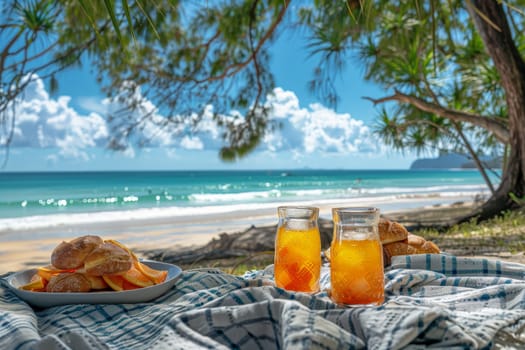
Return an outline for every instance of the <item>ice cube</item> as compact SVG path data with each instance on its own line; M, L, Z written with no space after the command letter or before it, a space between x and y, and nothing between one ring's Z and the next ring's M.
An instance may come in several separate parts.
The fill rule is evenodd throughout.
M310 229L309 228L310 223L308 221L302 220L295 220L291 219L287 222L287 226L286 224L288 230L298 231L302 231Z
M369 282L367 281L365 277L356 277L358 278L354 278L351 284L352 293L356 295L362 295L366 296L371 290L371 286Z

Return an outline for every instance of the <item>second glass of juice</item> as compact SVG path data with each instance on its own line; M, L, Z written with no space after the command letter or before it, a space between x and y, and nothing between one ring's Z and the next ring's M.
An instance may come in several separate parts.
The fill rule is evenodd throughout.
M315 207L301 207L283 206L278 208L279 221L277 231L275 243L274 274L276 286L288 290L312 293L319 291L319 286L321 259L321 243L319 230L317 222L319 213L319 209Z
M330 249L331 277L331 293L332 299L335 303L345 305L381 305L384 300L384 273L382 248L378 232L379 208L333 208L332 212L334 227L334 234Z

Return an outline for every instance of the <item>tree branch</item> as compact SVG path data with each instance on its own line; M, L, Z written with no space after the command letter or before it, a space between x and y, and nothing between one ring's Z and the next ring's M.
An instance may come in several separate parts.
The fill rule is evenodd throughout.
M234 64L226 68L223 73L217 76L210 77L196 81L197 83L201 83L211 81L221 80L227 77L230 77L236 74L248 65L252 61L253 61L265 42L269 40L276 29L278 25L283 19L288 7L290 0L286 0L283 7L275 20L268 29L268 30L265 34L260 40L257 45L252 51L252 55L247 59L245 61Z
M254 104L254 109L257 108L263 89L261 81L261 76L259 64L257 58L256 52L254 47L253 34L252 35L253 27L253 23L255 19L256 15L255 10L256 12L257 1L254 1L252 8L251 7L249 30L248 35L249 33L249 41L250 47L252 51L252 57L255 70L256 77L257 83L257 90L258 92ZM275 29L272 29L272 33L273 31Z
M384 97L379 99L375 99L368 97L363 98L369 100L375 105L391 101L395 101L409 104L422 111L433 113L441 117L458 122L465 122L477 126L482 127L493 133L499 141L505 144L509 143L509 130L507 124L501 120L494 117L480 115L449 109L437 104L431 103L414 96L404 94L397 90L396 89L394 95Z

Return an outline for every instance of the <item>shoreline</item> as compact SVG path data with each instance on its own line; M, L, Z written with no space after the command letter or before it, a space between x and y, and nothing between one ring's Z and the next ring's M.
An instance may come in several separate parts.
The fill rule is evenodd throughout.
M99 235L104 239L114 239L121 242L137 252L142 252L154 250L182 250L202 246L224 234L229 234L243 232L250 228L267 228L277 223L276 204L274 203L271 208L252 210L247 209L234 212L215 214L205 214L188 217L178 216L164 220L152 219L142 221L130 220L115 223L99 225L95 224L87 224L55 227L44 230L5 232L0 232L0 274L49 264L50 255L55 246L63 240L68 240L86 234L94 234ZM367 200L363 205L373 205L380 208L384 216L403 215L410 218L415 214L430 210L452 208L459 206L471 207L473 202L463 202L456 197L444 202L442 197L424 201L411 199L401 200L391 203L385 201L381 203L371 203L374 199ZM327 203L314 203L301 202L301 205L315 205L319 207L322 219L328 219L331 215L331 208L338 206L348 206L348 202L334 201ZM451 218L441 216L438 221L443 222ZM452 209L452 213L457 211Z
M205 224L214 224L218 222L236 222L240 220L251 220L250 224L267 223L277 219L276 210L277 206L315 206L320 208L320 218L331 219L331 208L335 207L356 206L372 206L377 207L384 213L431 207L438 205L449 205L459 202L463 203L474 202L477 197L473 194L462 194L448 195L444 193L434 193L425 195L417 194L394 196L385 196L353 198L340 198L316 200L302 200L279 202L229 204L195 207L157 207L120 210L84 212L80 213L64 213L6 218L0 218L0 242L9 241L11 236L20 239L19 234L32 234L46 237L56 235L64 231L68 232L98 230L105 232L117 231L123 228L128 229L147 231L149 227L158 227L176 225L183 227Z

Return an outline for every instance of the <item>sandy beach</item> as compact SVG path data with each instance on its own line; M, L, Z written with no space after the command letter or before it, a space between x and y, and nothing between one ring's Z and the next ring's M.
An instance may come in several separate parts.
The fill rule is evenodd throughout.
M37 228L27 231L0 231L0 274L49 264L50 255L55 246L63 240L69 240L75 237L87 234L95 234L107 239L115 239L125 244L135 251L168 250L177 250L204 245L220 235L226 233L242 232L251 227L262 228L275 225L277 221L276 209L278 205L269 205L264 208L259 207L255 210L246 209L230 212L186 216L156 217L145 219L135 219L131 213L123 213L122 220L110 222L84 223L72 225L65 224L53 227ZM407 223L417 215L438 209L453 208L444 215L433 215L434 219L442 222L451 219L451 215L459 213L454 207L467 207L473 204L454 198L448 201L419 200L407 198L393 203L384 202L378 203L366 202L362 205L373 205L379 207L383 215L403 219ZM331 208L349 205L347 202L337 202L311 203L300 203L304 205L317 205L320 209L320 219L331 219Z
M104 225L88 225L61 227L60 229L48 229L35 232L3 234L0 251L0 274L41 266L49 264L50 256L53 249L62 241L89 234L98 235L105 239L113 239L123 243L135 251L142 250L164 248L168 249L174 246L193 246L205 244L211 239L222 232L233 232L246 227L247 223L228 221L217 222L215 217L205 221L202 217L198 222L192 222L154 223L135 223L131 219L129 224L115 223Z

